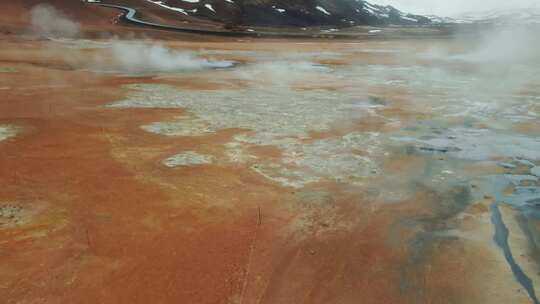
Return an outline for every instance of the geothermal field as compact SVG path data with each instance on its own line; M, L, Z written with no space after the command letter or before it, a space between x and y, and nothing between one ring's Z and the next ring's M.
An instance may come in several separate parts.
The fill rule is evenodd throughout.
M119 9L78 1L55 0L49 5L37 5L37 1L1 2L0 41L0 303L289 303L540 303L540 36L528 27L483 28L479 30L447 32L408 28L306 29L315 38L267 29L267 34L228 35L186 32L148 27L122 21Z

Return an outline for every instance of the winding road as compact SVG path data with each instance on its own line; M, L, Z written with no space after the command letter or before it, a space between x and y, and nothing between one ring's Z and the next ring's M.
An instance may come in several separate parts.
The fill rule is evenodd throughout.
M122 17L124 20L134 24L139 25L165 30L179 31L184 32L200 34L224 35L229 36L259 36L259 34L254 32L237 32L227 31L213 30L190 27L180 27L169 25L156 23L142 20L136 17L137 11L132 8L124 6L110 4L106 4L95 2L88 2L88 4L94 4L102 6L107 7L118 9L124 11L124 13Z

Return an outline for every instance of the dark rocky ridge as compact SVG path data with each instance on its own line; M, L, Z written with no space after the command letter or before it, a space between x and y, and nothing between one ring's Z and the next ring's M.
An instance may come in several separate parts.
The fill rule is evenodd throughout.
M430 24L431 20L427 17L404 13L390 6L373 5L366 1L354 0L198 0L165 0L161 1L155 0L147 0L147 1L177 9L180 14L219 22L231 27L238 26L333 26L370 25L376 26L395 25L408 25L412 26Z

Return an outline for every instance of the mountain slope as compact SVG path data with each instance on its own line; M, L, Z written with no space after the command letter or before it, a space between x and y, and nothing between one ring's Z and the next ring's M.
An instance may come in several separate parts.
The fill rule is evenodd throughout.
M232 26L311 26L330 25L339 26L362 25L416 25L429 24L431 19L421 16L404 13L390 6L373 5L366 1L354 0L145 0L151 3L177 12L181 15L207 19Z

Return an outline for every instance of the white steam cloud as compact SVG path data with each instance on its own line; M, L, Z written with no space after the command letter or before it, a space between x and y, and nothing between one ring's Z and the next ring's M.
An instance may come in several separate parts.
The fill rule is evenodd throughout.
M233 62L229 61L216 61L203 58L198 58L192 53L173 50L156 43L130 42L116 41L111 44L112 55L115 68L120 69L121 71L138 73L143 72L165 72L188 71L193 71L214 68L225 68L233 66Z
M31 17L32 31L36 34L47 37L74 37L78 36L80 32L80 28L79 24L71 20L61 12L49 4L40 4L33 7L31 11Z
M197 57L195 53L187 51L180 51L172 49L151 41L123 41L113 40L97 43L91 43L90 48L97 47L94 54L89 56L76 52L70 52L63 55L64 60L72 66L88 69L96 71L126 73L148 73L194 71L215 68L226 68L234 65L232 61L218 60L213 60ZM89 40L73 39L80 37L80 25L66 16L49 4L39 4L31 9L31 24L33 33L50 39L51 41L65 43L77 48L88 48ZM49 55L66 52L52 44L42 53Z
M478 44L472 48L472 52L456 57L465 61L480 63L491 63L498 66L508 66L516 64L524 64L532 62L538 62L540 58L540 37L537 32L533 29L522 26L511 26L496 27L482 34Z
M447 93L465 96L471 100L492 100L492 102L502 104L506 102L512 102L512 98L523 98L533 91L534 86L537 86L540 78L540 70L533 68L540 65L540 38L534 30L525 26L509 25L508 26L494 27L488 30L477 33L466 33L458 35L452 44L459 46L463 49L457 53L446 48L429 50L422 58L440 63L445 68L430 76L431 81L442 83L455 83L455 79L462 78L463 83Z
M294 61L288 60L281 60L265 62L247 66L243 69L238 70L236 73L239 78L245 80L259 83L263 86L267 86L269 83L282 88L287 88L296 83L307 83L313 81L324 81L328 76L328 72L331 72L330 68L302 59L294 58L298 60Z

